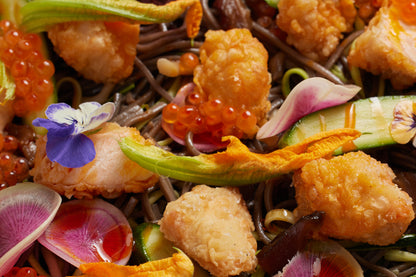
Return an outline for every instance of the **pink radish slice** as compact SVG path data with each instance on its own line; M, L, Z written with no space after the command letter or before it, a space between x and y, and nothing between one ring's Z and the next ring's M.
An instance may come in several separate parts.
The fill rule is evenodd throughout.
M38 184L28 182L26 183L20 183L0 191L0 277L10 271L19 258L21 254L31 246L46 229L54 217L61 203L61 198L59 194L48 188Z
M100 262L104 261L124 265L128 262L132 251L133 241L132 230L127 220L122 212L112 204L100 199L92 200L73 200L62 204L55 218L49 227L39 239L40 243L51 251L76 267L83 263Z
M283 271L273 276L275 277L309 277L313 276L320 277L364 277L363 272L360 266L350 253L335 241L328 240L326 241L311 241L305 250L297 253L283 269Z

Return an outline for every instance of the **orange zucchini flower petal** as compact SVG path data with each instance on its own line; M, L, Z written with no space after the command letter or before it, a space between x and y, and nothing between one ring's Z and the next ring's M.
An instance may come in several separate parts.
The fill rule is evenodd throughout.
M140 265L134 266L124 266L106 262L102 262L82 264L79 269L84 273L80 277L100 277L104 276L121 277L139 277L143 276L150 277L193 277L194 267L192 261L182 252L177 253L174 253L172 257L160 260L150 261Z

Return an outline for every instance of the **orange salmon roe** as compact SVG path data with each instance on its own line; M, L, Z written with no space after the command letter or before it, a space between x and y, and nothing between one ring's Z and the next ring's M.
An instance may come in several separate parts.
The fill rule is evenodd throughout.
M179 71L181 75L192 75L193 73L194 68L198 65L199 65L199 59L197 55L187 52L189 53L185 53L180 57L179 64Z
M0 190L16 184L16 183L24 181L29 175L29 166L28 162L25 158L15 155L19 148L19 141L16 137L9 135L4 135L0 134Z
M256 116L247 110L237 110L233 107L225 105L220 99L212 99L208 101L203 100L200 94L193 92L188 95L186 99L186 106L180 107L172 102L163 109L162 116L164 123L171 124L174 135L183 139L188 132L195 134L202 134L206 133L220 140L222 136L232 135L242 139L244 134L243 130L256 130L257 122Z
M14 267L3 277L45 277L42 275L38 275L36 271L36 270L31 267Z
M45 58L41 52L42 45L41 38L35 34L26 34L16 28L10 21L2 20L0 23L0 59L5 65L16 84L15 97L13 104L13 108L16 115L21 117L32 111L39 111L44 107L49 96L53 93L54 87L51 79L55 72L54 64Z
M406 23L411 25L415 25L416 23L416 1L412 0L393 0L392 3L392 9L393 13L395 13L397 17L404 21Z

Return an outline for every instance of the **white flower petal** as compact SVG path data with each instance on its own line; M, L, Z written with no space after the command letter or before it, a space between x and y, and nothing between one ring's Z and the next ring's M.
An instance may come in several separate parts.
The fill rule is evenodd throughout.
M84 102L79 105L79 108L83 114L90 114L94 112L101 107L103 106L97 102Z
M108 102L91 112L87 114L87 118L84 127L84 132L90 130L92 130L100 126L101 124L110 120L113 115L115 110L115 106L113 102Z
M49 119L57 123L70 125L74 122L75 118L74 119L74 114L76 110L72 108L72 107L65 103L56 103L58 104L53 104L48 107L45 113L48 118Z

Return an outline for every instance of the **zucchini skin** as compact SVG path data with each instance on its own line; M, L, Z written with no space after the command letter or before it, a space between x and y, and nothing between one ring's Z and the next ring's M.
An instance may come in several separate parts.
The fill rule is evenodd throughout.
M135 242L134 246L134 250L133 257L138 264L170 257L174 253L176 252L173 247L173 244L165 239L163 233L159 229L159 225L152 223L148 223L146 222L139 225L133 229L133 237Z
M355 140L350 144L336 150L334 154L339 154L355 150L362 150L396 144L390 134L390 125L393 120L393 111L395 106L402 100L409 100L416 101L416 95L409 95L407 96L390 96L374 97L363 99L314 112L302 118L281 136L278 145L281 148L295 144L312 135L321 132L341 128L353 128L361 132L361 136Z

